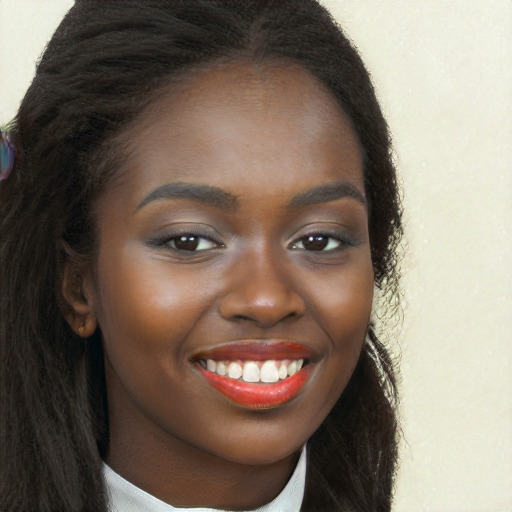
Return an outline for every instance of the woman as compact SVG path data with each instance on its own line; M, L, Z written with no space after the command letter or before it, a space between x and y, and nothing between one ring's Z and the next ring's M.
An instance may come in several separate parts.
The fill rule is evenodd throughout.
M375 334L371 320L374 285L391 301L397 296L396 248L401 232L399 200L386 125L361 59L325 10L312 0L269 1L78 1L49 43L9 134L15 156L14 170L0 185L1 230L2 464L0 507L4 510L163 510L196 507L225 510L389 510L396 455L395 386L390 358Z

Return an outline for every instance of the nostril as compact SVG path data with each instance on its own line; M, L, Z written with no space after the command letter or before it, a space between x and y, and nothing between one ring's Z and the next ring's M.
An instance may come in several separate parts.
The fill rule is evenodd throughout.
M250 277L245 274L239 277L219 300L219 312L224 319L238 322L249 321L261 327L268 327L280 322L302 316L307 308L304 299L289 283L276 278L272 280Z
M253 319L250 317L245 315L237 314L233 316L234 321L235 320L250 321Z
M291 312L279 318L272 315L268 317L259 315L252 315L236 314L231 317L232 320L239 321L247 321L255 323L259 325L264 326L270 323L272 324L277 322L281 322L288 319L292 319L299 316L296 312Z

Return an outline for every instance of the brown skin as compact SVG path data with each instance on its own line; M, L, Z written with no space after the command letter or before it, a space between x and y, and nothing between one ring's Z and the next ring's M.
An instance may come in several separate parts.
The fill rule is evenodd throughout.
M289 206L294 197L324 184L349 183L364 198L361 149L349 122L329 92L308 72L296 66L256 67L239 63L203 72L179 90L175 87L144 112L123 137L131 147L117 181L96 203L100 241L95 270L81 276L83 300L71 300L78 319L92 330L97 322L103 334L110 423L110 447L106 462L122 476L162 500L180 507L206 506L230 509L254 508L270 501L282 490L294 468L300 449L328 414L346 386L360 354L371 311L373 283L366 204L350 195L305 206ZM196 352L228 342L257 339L299 342L318 353L310 380L290 402L276 408L259 411L237 405L209 386L191 361ZM238 206L227 209L193 199L159 198L137 208L154 189L176 181L212 186L236 196ZM175 250L172 239L189 232L202 234L197 250ZM322 250L303 239L310 234L324 235L329 245Z

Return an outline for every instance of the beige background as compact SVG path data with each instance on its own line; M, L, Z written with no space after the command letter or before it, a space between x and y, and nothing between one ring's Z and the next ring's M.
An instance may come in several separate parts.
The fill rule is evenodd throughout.
M394 136L397 161L404 185L408 250L403 284L407 303L399 348L402 361L402 421L406 440L401 451L401 468L397 484L394 511L512 511L512 2L508 0L324 0L358 46L374 78L375 84ZM0 0L0 124L11 119L34 71L34 64L54 28L72 2L68 0Z

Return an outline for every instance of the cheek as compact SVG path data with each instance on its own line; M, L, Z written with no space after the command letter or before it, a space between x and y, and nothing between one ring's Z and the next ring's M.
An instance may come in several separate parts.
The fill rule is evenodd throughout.
M106 253L98 276L99 292L98 322L102 333L106 363L105 368L109 401L109 414L113 419L113 428L142 421L146 426L146 418L152 418L153 423L160 423L159 417L169 411L182 410L183 418L166 422L172 424L183 422L187 426L187 404L193 403L188 391L193 386L187 350L187 340L210 303L212 291L203 287L197 278L193 279L192 266L175 273L169 262L159 258L148 258L147 254L133 250L118 254ZM116 265L108 265L112 261L116 261Z
M334 350L341 348L346 344L350 345L354 337L358 338L366 332L370 318L373 300L374 276L371 261L369 256L354 264L340 271L338 270L316 285L315 301L316 305L315 314L319 317L319 321L325 326L332 341Z
M105 257L101 272L98 276L99 292L98 322L102 331L106 354L116 367L120 364L130 366L130 371L136 372L141 366L141 361L154 359L154 363L162 365L174 360L176 365L184 361L183 352L185 339L203 313L210 298L211 291L202 288L189 272L172 272L172 266L164 260L156 258L151 259L142 251L133 250L128 254L127 250L118 257ZM108 261L116 261L116 266L108 265Z
M355 368L363 346L371 314L373 300L374 280L373 270L369 256L360 265L339 273L327 282L317 288L317 302L319 306L315 311L319 324L323 325L329 339L329 355L324 372L325 382L326 410L332 407L345 388Z

